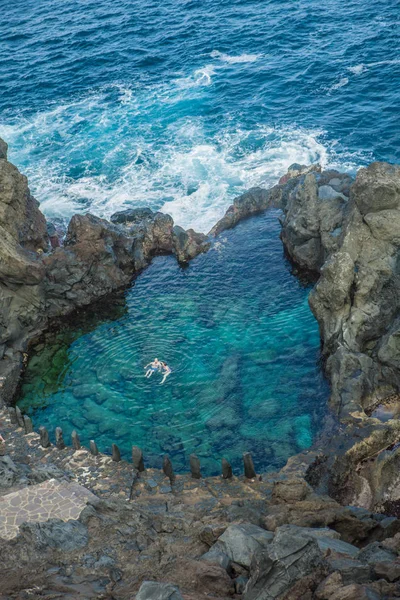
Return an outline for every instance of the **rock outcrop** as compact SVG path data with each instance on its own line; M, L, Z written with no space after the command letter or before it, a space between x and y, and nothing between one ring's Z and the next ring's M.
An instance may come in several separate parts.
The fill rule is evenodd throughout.
M365 169L360 169L350 192L350 199L339 244L322 268L321 277L310 297L310 305L320 325L323 351L328 358L327 367L332 383L332 400L340 416L359 410L367 409L378 400L400 389L400 375L398 357L399 349L396 341L399 329L398 314L400 303L399 253L400 241L400 168L384 163L374 163Z

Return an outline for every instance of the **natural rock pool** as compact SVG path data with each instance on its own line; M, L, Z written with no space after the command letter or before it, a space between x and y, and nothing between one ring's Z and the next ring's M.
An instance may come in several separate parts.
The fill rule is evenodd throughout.
M124 457L129 458L132 444L143 448L146 466L160 466L163 453L169 453L176 471L187 470L189 453L195 452L199 456L204 474L219 473L221 457L226 457L238 470L243 451L251 451L258 470L281 467L289 456L310 446L321 424L329 391L319 365L319 328L308 306L309 288L301 284L284 257L277 212L272 211L263 216L250 219L220 237L208 253L197 258L186 268L180 267L172 256L155 258L151 266L140 275L125 295L125 305L115 304L107 315L87 311L53 334L49 332L33 351L24 377L19 407L32 416L36 428L44 424L52 434L56 426L62 427L67 444L72 430L76 429L85 445L93 438L102 452L110 452L112 442L119 446ZM155 357L167 362L173 372L162 386L159 373L146 380L143 367Z

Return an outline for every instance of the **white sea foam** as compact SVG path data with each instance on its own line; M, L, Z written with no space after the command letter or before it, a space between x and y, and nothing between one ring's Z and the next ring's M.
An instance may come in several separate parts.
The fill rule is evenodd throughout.
M51 109L0 127L0 135L10 143L10 157L28 177L33 192L47 215L70 217L73 213L90 211L100 216L109 217L113 212L134 206L147 206L170 213L178 224L207 232L223 214L236 195L255 185L272 186L293 162L307 164L319 161L324 167L335 163L334 149L325 147L321 140L321 132L304 130L296 127L272 128L261 124L251 130L239 128L238 120L227 117L221 124L218 133L211 133L205 117L178 116L181 103L198 97L199 89L193 82L203 81L205 86L213 71L201 69L185 80L179 80L152 90L134 90L128 86L115 86L55 107ZM357 159L348 161L350 168L355 168Z
M208 65L194 71L194 73L188 77L180 78L175 80L175 84L182 89L189 89L195 87L208 86L212 84L212 77L215 73L215 67L212 65Z
M261 56L261 54L244 54L237 56L231 56L227 54L221 52L217 50L213 50L210 55L212 58L216 58L224 62L231 64L245 63L249 63L256 62Z
M393 59L391 60L386 60L368 63L364 63L349 67L346 69L355 75L358 75L366 71L371 68L390 65L400 65L400 59Z
M343 77L336 83L329 88L329 91L334 91L339 89L345 86L349 83L349 79L347 77Z
M362 64L357 65L348 67L348 71L355 75L359 75L366 71L367 69L366 65Z

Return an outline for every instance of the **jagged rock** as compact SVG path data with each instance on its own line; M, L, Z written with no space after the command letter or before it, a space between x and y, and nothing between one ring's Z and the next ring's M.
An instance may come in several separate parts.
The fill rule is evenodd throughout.
M277 503L292 503L303 500L312 492L312 488L302 479L290 479L288 480L278 481L274 483L272 498Z
M7 488L11 487L16 482L18 475L18 471L17 467L10 457L11 456L6 455L4 456L0 456L0 488Z
M397 165L392 165L382 162L374 162L366 168L362 168L358 171L356 181L352 188L352 194L358 208L363 215L389 209L394 209L399 208L400 202L400 167Z
M209 546L212 546L225 531L227 527L223 524L209 524L204 527L201 531L199 536L201 540Z
M219 596L225 598L231 596L234 590L233 581L228 575L224 568L217 564L212 564L202 560L192 560L185 558L171 562L165 569L165 576L176 581L177 574L179 573L179 585L183 588L189 587L195 592L203 594L206 589L209 595Z
M296 535L291 531L278 530L272 543L263 551L256 554L251 565L251 576L244 595L244 600L270 600L279 597L289 590L298 580L317 571L323 571L323 560L316 540Z
M340 234L343 221L344 209L347 199L344 195L337 192L331 187L326 185L318 185L316 173L308 173L304 178L300 178L295 188L289 193L287 203L283 207L285 215L282 221L282 239L289 254L295 263L305 270L318 272L328 256L338 248Z
M66 522L56 519L51 519L43 523L25 523L20 526L20 530L27 543L31 545L38 550L42 551L46 551L50 549L58 549L67 552L75 551L86 546L88 542L88 532L87 527L78 521L70 521Z
M342 558L338 559L328 560L332 570L340 573L344 584L357 583L363 583L368 582L371 578L371 569L369 565L365 564L358 560L346 558Z
M137 595L136 596L136 600L183 600L182 596L178 588L170 584L166 583L153 582L149 581L142 582L142 584Z
M152 210L148 208L138 208L134 209L129 209L115 213L110 217L110 221L115 224L138 224L142 223L146 219L150 220L153 218L154 214Z
M186 231L182 228L178 226L174 226L173 231L173 246L174 252L179 262L185 263L194 258L199 254L208 250L211 244L207 240L207 236L201 233L196 233L192 228Z
M322 528L300 527L293 525L284 525L278 528L278 532L284 531L296 535L307 538L315 539L323 555L328 555L334 552L334 553L344 555L353 558L358 556L359 550L356 546L340 540L340 534L328 528Z
M65 478L65 473L59 468L52 464L44 464L35 466L28 475L28 479L32 484L41 483L49 479L61 479Z
M229 574L232 572L232 563L228 555L218 549L219 548L212 547L211 549L200 557L202 561L203 560L208 562L212 564L216 564L220 566Z
M221 535L216 543L212 548L228 556L230 560L243 566L249 568L254 555L267 547L272 541L274 537L272 533L264 530L256 525L247 524L241 525L232 525L227 528L225 532Z
M378 562L394 561L397 557L397 553L390 550L381 546L378 542L373 542L362 549L359 553L357 558L360 561L367 564L372 564Z

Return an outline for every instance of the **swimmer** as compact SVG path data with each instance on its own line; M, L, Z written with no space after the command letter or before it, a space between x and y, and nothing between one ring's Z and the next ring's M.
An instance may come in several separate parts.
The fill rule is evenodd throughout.
M145 376L146 378L150 378L153 373L157 371L161 370L161 362L157 359L159 358L155 358L154 361L145 366L144 368L146 371Z
M161 380L160 384L163 384L172 371L168 365L166 363L162 362L161 363L161 369L163 376L162 380Z

